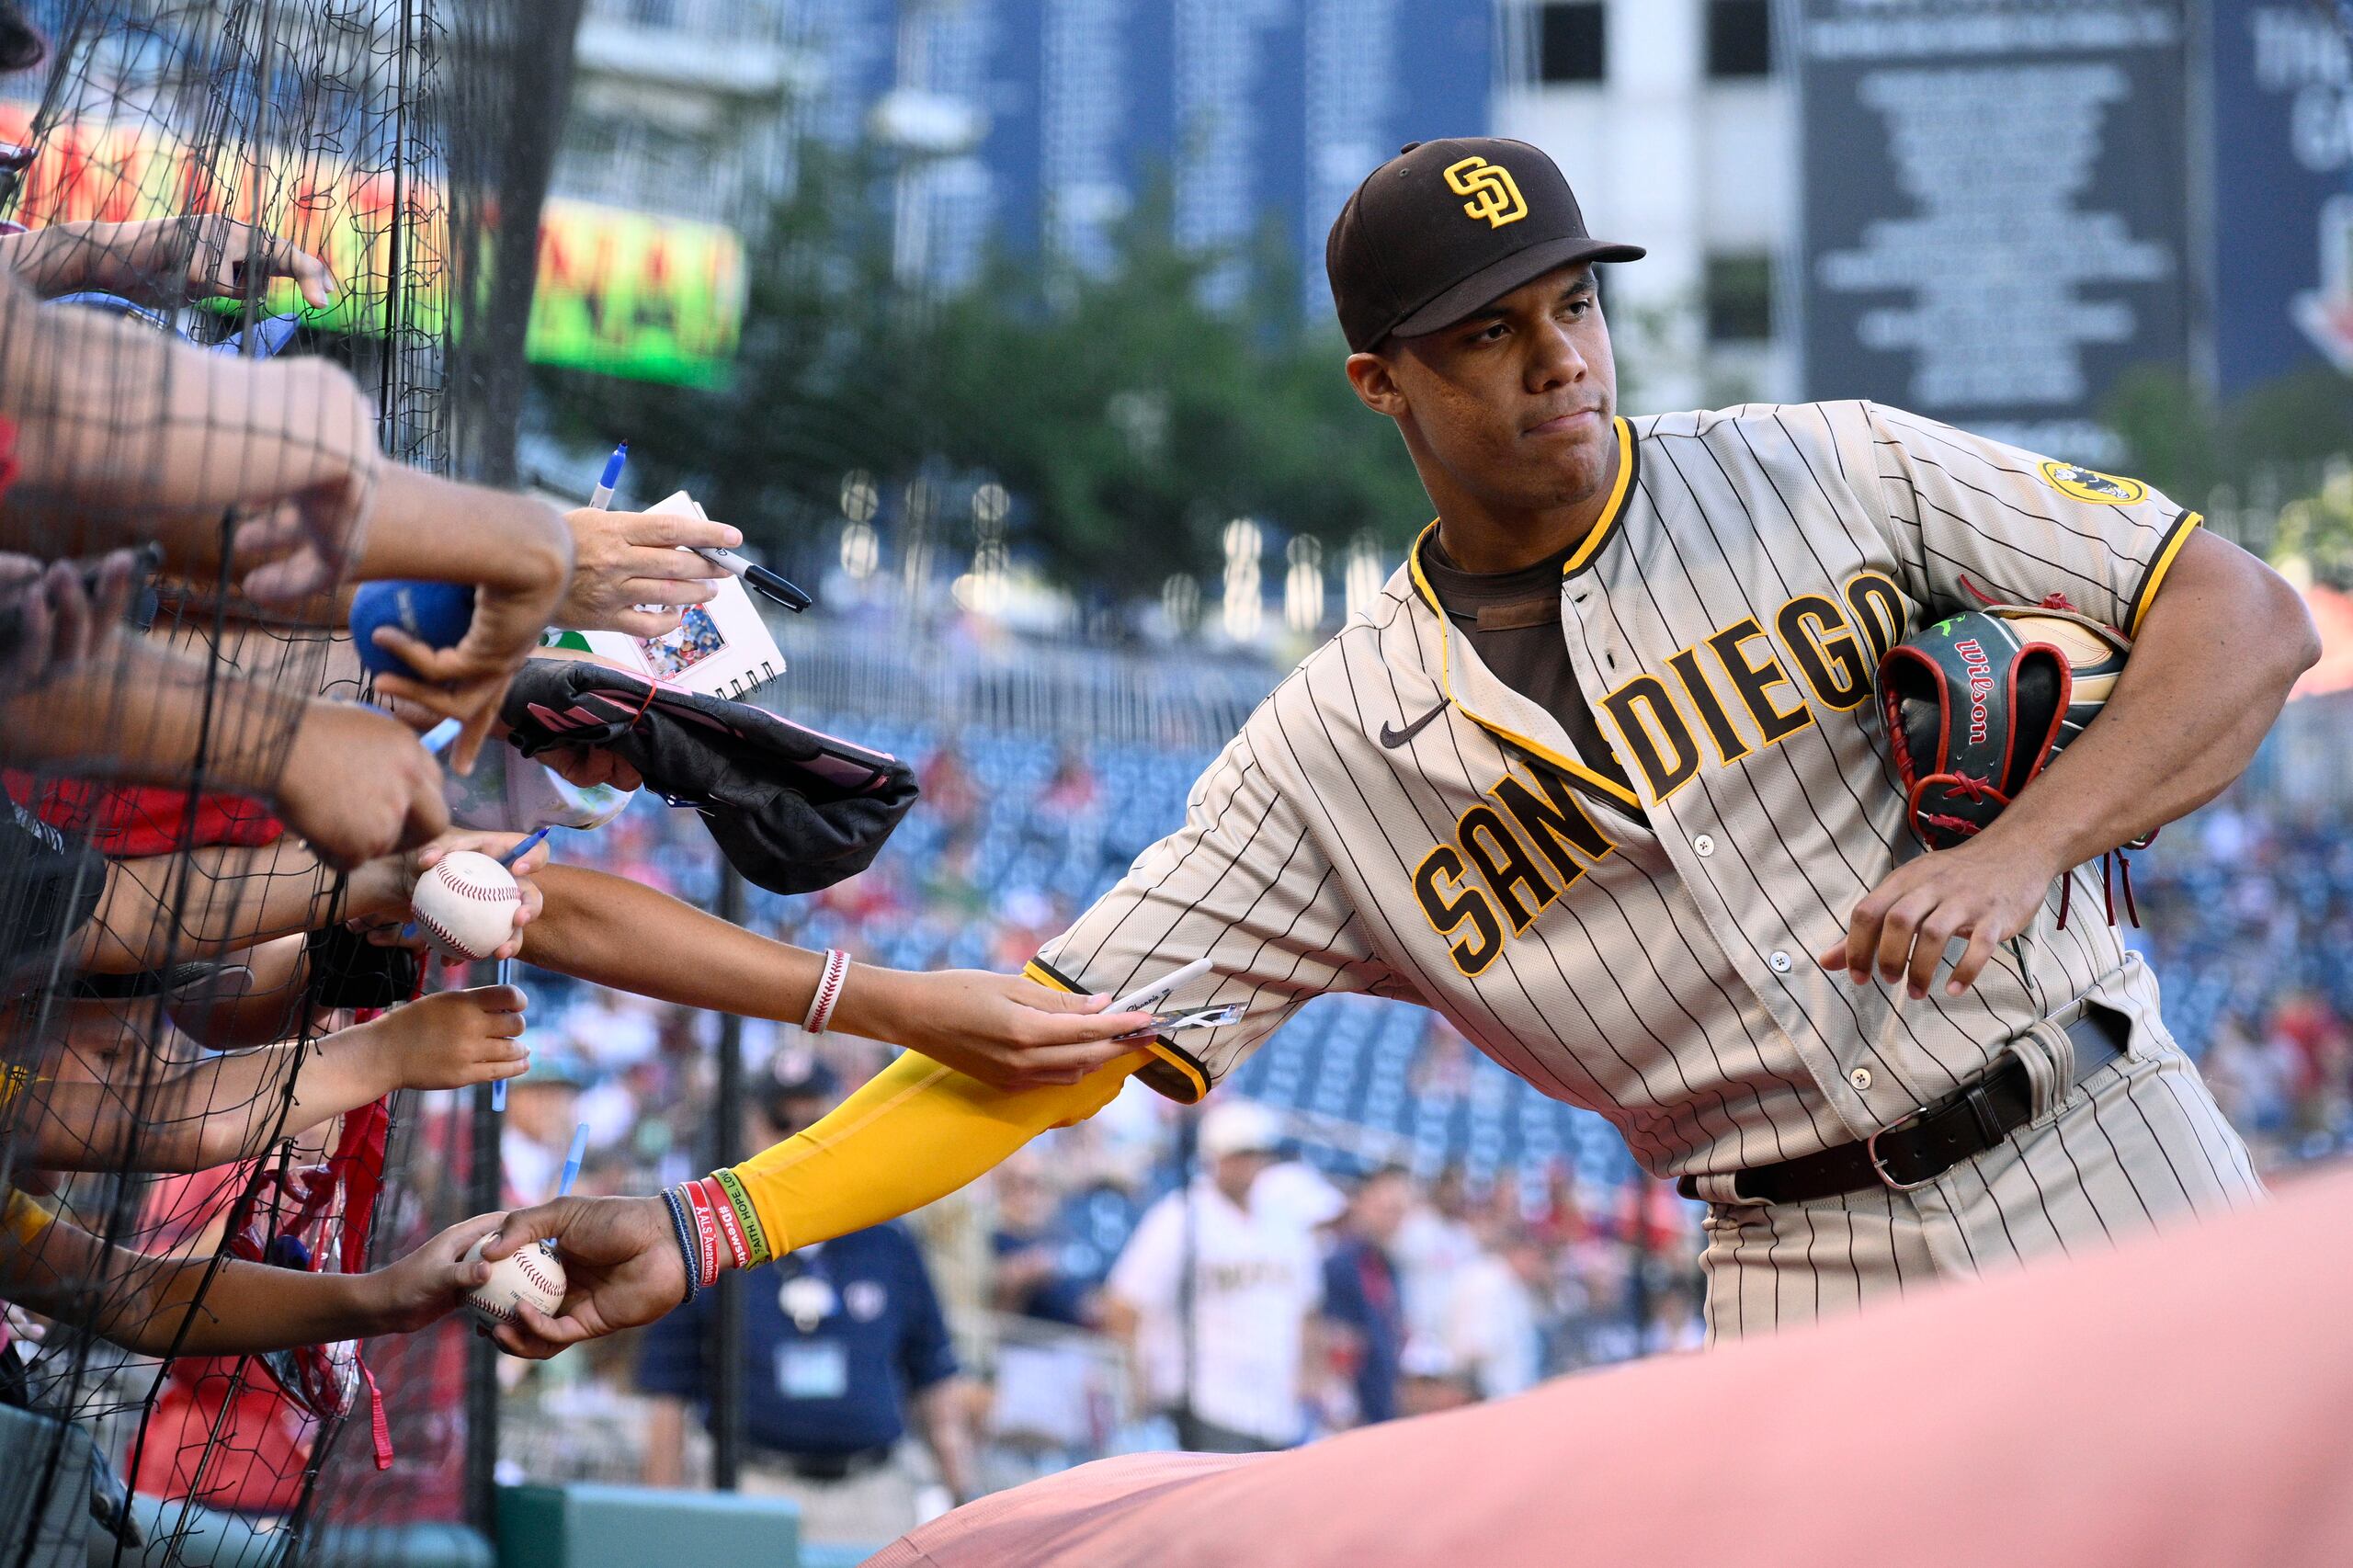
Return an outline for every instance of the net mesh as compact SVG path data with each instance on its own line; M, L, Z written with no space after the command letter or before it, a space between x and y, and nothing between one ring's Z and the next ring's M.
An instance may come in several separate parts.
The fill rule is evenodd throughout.
M119 1561L197 1561L267 1534L276 1561L350 1561L375 1528L460 1517L466 1335L453 1324L365 1346L385 1426L350 1346L275 1357L176 1355L206 1323L223 1258L334 1270L394 1256L467 1211L465 1119L455 1095L407 1095L320 1123L297 1093L367 1017L309 995L346 884L275 813L305 699L362 695L365 678L329 597L257 601L239 589L256 556L347 562L363 542L369 488L320 483L360 445L427 472L489 471L519 402L520 311L502 322L498 302L528 289L536 196L503 197L517 171L541 187L552 136L504 130L563 89L521 47L551 7L469 0L59 0L22 7L47 53L0 82L14 280L0 282L0 366L16 460L0 557L0 660L7 660L7 782L15 833L0 859L0 931L8 935L0 1176L57 1222L7 1254L5 1402L71 1422L126 1485ZM55 619L33 582L44 563L165 539L170 571L134 567L145 630L103 642L68 676L38 667ZM19 1506L67 1519L83 1455L69 1438L15 1454ZM81 1560L53 1530L27 1528L0 1551L11 1562ZM364 403L310 373L323 363L347 369ZM266 384L238 376L272 357L286 369ZM328 279L303 275L291 251L323 261ZM199 1303L179 1314L152 1311L163 1295Z

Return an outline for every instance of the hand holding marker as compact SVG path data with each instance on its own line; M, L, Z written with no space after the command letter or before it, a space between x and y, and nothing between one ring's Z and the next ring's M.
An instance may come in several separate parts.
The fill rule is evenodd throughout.
M753 590L797 613L804 611L814 603L811 596L784 577L733 551L718 547L690 547L698 555L743 580ZM597 510L607 509L627 462L628 443L620 442L606 463L589 503Z

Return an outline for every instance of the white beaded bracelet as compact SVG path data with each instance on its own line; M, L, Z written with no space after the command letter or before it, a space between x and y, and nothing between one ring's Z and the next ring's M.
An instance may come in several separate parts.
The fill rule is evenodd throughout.
M825 1033L834 1009L839 1001L851 960L849 955L843 950L828 949L825 955L825 963L803 1023L803 1028L812 1035Z

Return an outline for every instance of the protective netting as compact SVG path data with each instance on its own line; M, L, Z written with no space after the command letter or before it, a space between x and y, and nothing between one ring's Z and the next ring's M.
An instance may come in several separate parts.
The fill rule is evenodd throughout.
M461 463L462 407L511 418L520 328L490 321L499 261L527 283L537 198L501 204L499 181L547 156L540 139L499 131L532 102L502 75L540 6L418 0L56 0L23 9L46 54L1 24L0 141L10 144L8 278L0 278L0 431L9 441L0 546L0 762L7 765L0 895L6 972L0 1176L10 1187L0 1296L10 1301L0 1402L69 1424L6 1426L7 1562L82 1561L74 1528L92 1483L125 1562L340 1560L373 1526L458 1517L466 1338L455 1326L369 1343L267 1356L198 1353L256 1302L251 1286L226 1291L224 1260L353 1273L467 1212L463 1118L453 1096L392 1093L413 1051L382 960L332 933L350 897L328 823L358 755L318 699L360 696L364 678L326 586L360 552L383 463L446 472ZM442 153L461 119L473 152L456 168ZM464 316L486 324L454 355L451 333Z

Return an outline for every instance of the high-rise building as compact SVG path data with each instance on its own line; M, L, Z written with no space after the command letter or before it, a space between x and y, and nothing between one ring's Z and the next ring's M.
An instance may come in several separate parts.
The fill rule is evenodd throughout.
M1630 411L1653 411L1796 396L1801 382L1792 321L1779 296L1798 223L1796 94L1775 33L1768 0L1508 0L1502 14L1503 69L1495 103L1495 131L1544 147L1564 169L1595 233L1650 247L1645 260L1605 269L1604 290Z

